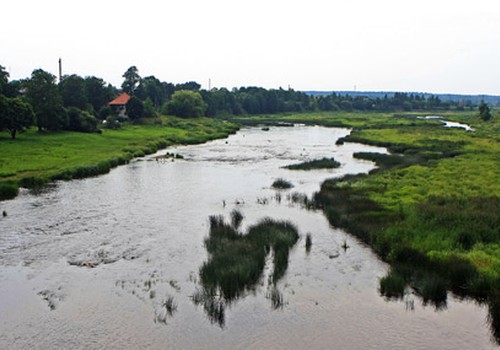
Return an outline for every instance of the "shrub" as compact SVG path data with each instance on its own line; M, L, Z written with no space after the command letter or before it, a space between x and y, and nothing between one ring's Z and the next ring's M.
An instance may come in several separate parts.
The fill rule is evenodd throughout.
M166 106L166 113L177 116L181 118L195 118L203 116L207 108L207 106L199 92L190 91L186 90L179 90L174 93L170 102Z
M67 109L68 116L68 120L69 120L67 129L72 131L85 132L97 132L99 131L97 127L98 121L96 118L86 111L81 110L75 107L71 107Z

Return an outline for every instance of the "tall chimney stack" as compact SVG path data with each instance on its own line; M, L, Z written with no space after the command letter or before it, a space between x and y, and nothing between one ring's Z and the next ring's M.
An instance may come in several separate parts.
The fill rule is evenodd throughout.
M62 80L62 60L63 59L59 58L59 82L63 81Z

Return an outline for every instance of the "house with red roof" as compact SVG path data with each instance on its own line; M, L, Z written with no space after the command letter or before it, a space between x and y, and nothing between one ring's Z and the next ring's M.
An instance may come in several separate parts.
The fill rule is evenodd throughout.
M129 100L130 100L131 96L124 92L124 93L121 94L116 98L107 104L114 110L118 117L125 118L127 117L126 110L126 105Z

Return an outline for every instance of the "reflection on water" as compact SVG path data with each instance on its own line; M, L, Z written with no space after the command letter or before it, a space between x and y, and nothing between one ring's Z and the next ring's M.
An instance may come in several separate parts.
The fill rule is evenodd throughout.
M60 349L181 348L399 348L480 349L495 348L486 325L486 308L448 296L446 309L438 312L415 297L413 311L402 300L388 302L378 293L379 281L389 270L368 248L341 230L332 228L321 212L304 209L304 199L317 190L324 179L349 173L367 172L374 167L372 163L352 158L353 152L385 150L356 144L334 145L337 139L348 134L348 130L316 127L272 128L265 132L257 128L244 129L228 138L201 145L170 148L168 152L183 155L184 160L156 161L152 156L112 170L108 175L61 183L36 195L24 190L17 199L0 203L0 210L9 214L0 218L0 348ZM223 215L229 223L232 210L237 210L244 216L237 231L246 233L265 217L292 223L299 231L298 241L288 250L287 265L273 284L273 249L267 250L262 271L254 283L229 304L216 287L212 304L194 303L204 284L202 267L213 258L204 243L210 236L210 215ZM337 170L289 171L282 166L332 156L342 164ZM278 178L283 178L295 185L292 190L277 193L270 185ZM213 316L224 318L223 329L209 317L208 308ZM313 242L308 253L305 248L307 233Z

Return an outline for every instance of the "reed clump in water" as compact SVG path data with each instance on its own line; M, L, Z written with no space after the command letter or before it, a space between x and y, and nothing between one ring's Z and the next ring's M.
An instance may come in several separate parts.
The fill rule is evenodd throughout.
M298 240L299 236L296 226L287 221L279 221L268 218L263 219L249 228L246 234L239 233L235 227L240 225L243 218L241 214L237 216L236 225L233 218L231 224L226 223L221 215L209 216L210 229L209 236L205 241L205 246L209 254L209 259L200 268L200 280L203 288L201 292L197 292L193 297L194 304L202 304L209 317L213 322L223 326L224 306L242 296L248 291L254 289L257 284L262 277L266 263L266 257L272 253L273 259L273 268L270 278L274 285L283 277L286 272L288 265L289 252Z
M310 233L309 232L306 236L305 245L306 252L310 252L310 251L312 244L312 238Z
M288 264L288 257L289 251L297 241L299 237L297 229L294 225L286 221L278 221L267 218L262 220L257 224L249 228L247 234L241 234L231 225L225 223L222 216L210 216L210 235L205 241L205 245L210 255L209 260L203 264L200 270L200 279L205 289L214 291L214 294L220 294L225 300L231 300L239 297L245 290L250 289L258 282L262 275L265 264L265 258L272 250L274 254L273 262L274 268L272 275L273 282L277 281L285 274Z
M239 210L235 209L230 213L231 219L231 223L233 228L237 230L240 226L242 221L243 221L244 216L243 215Z
M284 167L285 168L291 170L303 170L326 169L332 169L337 168L341 166L341 164L333 158L329 158L323 157L325 158L314 160L308 161L301 163L289 165Z
M276 189L289 189L293 187L293 184L289 181L285 179L281 178L277 178L272 184L272 187Z

